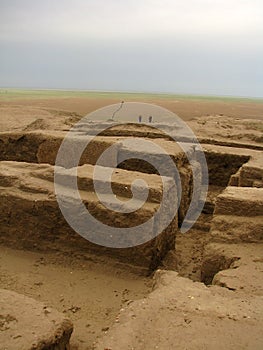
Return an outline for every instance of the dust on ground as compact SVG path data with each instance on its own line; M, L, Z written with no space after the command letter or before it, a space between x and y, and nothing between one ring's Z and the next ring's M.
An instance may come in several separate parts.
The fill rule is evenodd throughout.
M227 99L223 100L215 100L205 99L201 100L188 98L174 99L160 98L159 96L155 98L146 98L141 97L137 100L129 96L126 101L136 101L155 104L168 109L177 115L188 123L198 137L232 141L242 141L256 143L263 143L263 102L252 102L246 99L236 100ZM83 97L72 97L58 98L54 97L50 98L32 99L28 98L23 100L16 99L6 100L0 99L0 131L29 131L42 129L47 130L67 130L76 122L84 116L91 112L108 105L120 102L120 98L116 97L112 98L106 97L101 98Z
M151 291L151 280L119 270L109 264L99 265L90 261L57 253L41 253L15 250L10 248L0 247L0 282L2 287L21 293L47 303L52 307L62 312L72 320L75 328L72 338L72 349L91 349L91 344L112 326L121 308L128 305L130 301L144 298ZM185 120L190 120L189 124L197 135L205 138L215 137L219 139L233 140L262 143L263 129L263 104L250 102L181 100L148 99L139 102L155 103L172 111ZM4 131L49 129L54 130L67 129L82 116L101 107L120 102L118 98L107 99L87 98L53 98L51 99L41 99L6 101L0 101L0 130ZM176 256L171 258L182 276L189 277L197 282L200 278L200 268L203 250L208 238L208 231L193 230L188 236L179 233L177 240L177 251ZM188 324L188 318L182 325Z
M71 339L72 349L85 350L90 349L87 344L91 344L109 328L115 320L119 310L133 300L140 299L149 293L151 285L150 279L113 268L110 264L99 265L87 260L58 253L48 253L42 254L35 252L16 250L0 246L0 287L18 292L42 302L59 311L72 320L74 329Z

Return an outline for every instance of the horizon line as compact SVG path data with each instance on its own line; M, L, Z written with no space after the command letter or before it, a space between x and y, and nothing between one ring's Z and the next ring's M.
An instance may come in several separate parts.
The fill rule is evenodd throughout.
M8 90L39 91L53 91L60 92L58 91L71 92L76 92L99 93L107 93L130 94L139 94L144 95L142 94L157 95L175 96L204 97L227 98L245 99L249 99L262 100L263 96L242 95L216 94L204 93L182 92L160 91L133 90L106 90L92 89L70 88L53 88L31 87L12 87L0 86L0 90Z

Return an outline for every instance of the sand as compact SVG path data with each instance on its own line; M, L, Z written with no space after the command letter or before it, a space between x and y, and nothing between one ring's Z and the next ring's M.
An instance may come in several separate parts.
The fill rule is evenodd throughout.
M256 314L255 309L259 299L253 301L253 295L238 293L231 308L232 292L216 285L209 295L204 284L198 283L196 293L200 293L200 302L196 304L194 310L190 304L192 293L192 281L200 281L201 277L202 262L205 246L209 239L209 219L200 217L199 225L186 236L181 234L177 235L176 252L168 255L161 268L174 269L187 279L177 279L178 275L169 275L166 282L159 282L159 291L152 295L146 302L148 308L146 314L141 314L141 320L134 326L134 320L143 308L143 300L151 293L153 283L152 276L146 277L123 270L105 259L103 264L99 264L91 259L86 259L73 250L71 254L60 252L40 252L37 246L34 251L20 250L4 246L0 246L0 281L1 287L24 294L37 300L46 303L51 307L58 310L73 321L74 331L71 340L71 350L103 349L125 349L121 344L126 344L127 350L131 339L128 335L121 336L129 327L135 327L137 333L134 349L158 349L165 350L172 349L170 339L175 335L179 349L203 349L208 348L221 349L221 341L227 349L260 349L259 344L263 344L262 333L262 319ZM263 127L263 104L244 100L237 101L227 100L219 101L191 99L171 99L147 97L138 101L157 104L171 110L187 121L199 137L205 139L213 138L223 142L237 142L262 147ZM59 98L0 100L0 131L68 130L72 124L88 113L100 107L121 101L117 98L93 98L75 97ZM244 324L243 316L248 316L250 304L253 310L251 324ZM205 339L209 332L215 338L206 344L199 339ZM247 262L243 277L254 271ZM125 308L125 313L119 329L119 312ZM205 314L195 315L197 307L203 308ZM238 345L232 342L238 338L238 334L242 334L242 340ZM245 301L246 309L243 314L238 310ZM155 317L156 321L144 328L145 323ZM172 293L177 293L177 302L173 300ZM171 283L172 287L164 289L165 283ZM209 309L207 299L215 309ZM215 192L220 193L223 188L216 188ZM216 293L214 302L209 298ZM224 307L218 314L216 308ZM114 348L109 346L111 337ZM173 316L175 324L169 324ZM262 267L258 263L256 271ZM174 310L169 309L174 302ZM251 343L251 333L255 339Z

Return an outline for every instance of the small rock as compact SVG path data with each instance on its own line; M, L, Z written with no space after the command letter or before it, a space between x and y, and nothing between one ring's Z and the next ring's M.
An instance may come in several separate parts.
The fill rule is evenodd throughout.
M109 327L105 327L101 329L103 332L107 332L109 329Z
M18 334L16 335L15 336L14 334L13 339L16 339L22 337L22 335Z
M81 309L81 308L77 306L73 306L68 309L68 310L74 313L75 313Z
M43 284L43 282L35 282L34 285L38 286L42 286Z
M186 318L184 319L185 323L190 324L192 321L189 319Z
M44 309L44 313L46 314L50 314L51 313L51 309L47 307L42 308Z

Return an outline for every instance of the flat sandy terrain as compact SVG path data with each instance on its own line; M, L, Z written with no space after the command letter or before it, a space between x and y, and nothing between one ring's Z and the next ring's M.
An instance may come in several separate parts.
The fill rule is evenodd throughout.
M4 131L48 129L53 130L67 129L82 117L102 107L126 101L143 102L157 105L163 107L176 114L185 121L187 121L197 136L204 138L224 139L230 141L244 141L253 143L262 142L263 132L263 100L257 99L247 99L198 96L138 94L85 92L49 91L6 90L0 89L0 130Z
M40 254L35 252L21 251L5 248L0 246L0 283L3 288L9 289L46 303L51 307L63 313L73 321L75 330L72 339L72 349L85 349L89 348L84 344L90 344L98 337L102 335L115 320L119 310L131 300L141 299L149 292L151 283L148 279L117 270L113 273L112 267L107 265L101 266L88 261L82 260L75 256L65 256L58 254Z
M263 119L263 99L235 98L216 97L204 96L171 95L127 93L114 93L84 92L50 91L8 90L0 89L0 106L16 106L39 107L44 110L49 109L54 109L77 113L83 116L99 108L124 101L128 102L133 101L139 102L152 103L168 109L184 120L190 120L196 117L211 115L224 115L232 117L251 119L252 118L259 119Z

